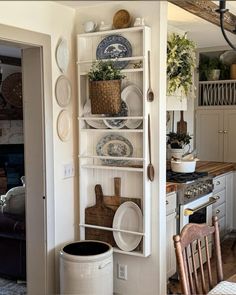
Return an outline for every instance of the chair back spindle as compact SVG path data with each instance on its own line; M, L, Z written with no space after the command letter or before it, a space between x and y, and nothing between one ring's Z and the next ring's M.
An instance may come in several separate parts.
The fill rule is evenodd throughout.
M203 294L207 294L208 291L214 287L214 283L216 284L223 280L223 274L222 267L220 243L218 223L218 219L215 215L213 218L213 225L209 226L206 224L198 224L190 223L183 228L180 234L173 237L174 241L177 262L182 291L183 295ZM213 281L210 257L211 254L208 246L212 236L214 241L216 260L216 282Z

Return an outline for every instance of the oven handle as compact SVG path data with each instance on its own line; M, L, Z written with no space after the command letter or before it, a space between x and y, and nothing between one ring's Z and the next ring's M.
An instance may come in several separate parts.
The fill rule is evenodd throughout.
M194 213L213 204L216 203L217 199L218 198L212 197L210 197L208 202L204 204L193 209L188 208L184 210L184 215L187 216L193 215Z

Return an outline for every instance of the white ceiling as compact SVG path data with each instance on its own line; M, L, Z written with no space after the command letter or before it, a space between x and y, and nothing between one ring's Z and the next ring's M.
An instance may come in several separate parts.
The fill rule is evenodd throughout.
M227 46L227 45L220 31L219 27L208 22L168 2L168 20L169 24L183 31L188 32L188 37L196 42L198 48L206 47L223 46ZM55 1L61 4L75 8L100 5L106 3L113 3L118 1ZM232 13L236 14L236 1L227 1L227 8L229 8ZM228 34L230 38L233 43L236 43L236 35ZM213 1L218 5L219 1Z

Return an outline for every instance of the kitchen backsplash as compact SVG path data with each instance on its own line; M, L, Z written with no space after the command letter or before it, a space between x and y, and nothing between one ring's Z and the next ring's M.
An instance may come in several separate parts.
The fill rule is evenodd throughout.
M23 121L21 120L1 120L0 123L0 144L20 144L24 143L23 125Z

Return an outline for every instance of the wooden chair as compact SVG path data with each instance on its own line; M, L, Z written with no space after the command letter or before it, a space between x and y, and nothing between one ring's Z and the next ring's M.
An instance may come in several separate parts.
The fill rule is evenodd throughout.
M178 269L183 295L200 294L205 294L217 284L223 280L222 264L220 242L218 222L218 218L214 215L213 220L213 225L209 226L205 224L198 224L190 223L183 228L180 234L173 237L176 254ZM211 269L210 256L208 242L211 234L213 238L214 249L216 257L216 282L213 281L213 273ZM201 247L202 241L205 241L205 254ZM206 265L203 266L203 255L206 255ZM194 255L194 246L197 242L196 251ZM197 267L199 264L199 270ZM204 274L205 271L207 275Z

